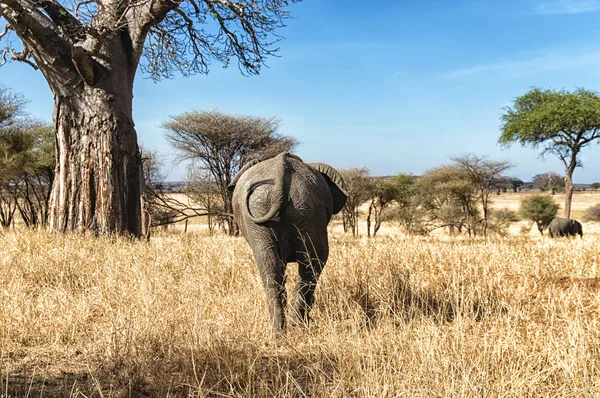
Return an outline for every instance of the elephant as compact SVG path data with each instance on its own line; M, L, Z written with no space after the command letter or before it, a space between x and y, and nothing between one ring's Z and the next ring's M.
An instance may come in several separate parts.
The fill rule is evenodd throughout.
M252 249L266 295L272 329L278 335L286 330L285 308L287 304L285 286L285 274L287 263L297 261L300 278L296 314L303 323L308 324L310 310L313 304L317 281L328 259L329 249L327 226L333 214L340 212L344 206L348 195L343 178L335 168L323 163L304 163L302 159L285 151L274 157L261 161L252 161L240 169L229 186L232 196L233 214L241 232Z
M576 220L571 219L559 218L554 218L549 225L548 229L550 237L557 238L555 237L570 236L574 236L579 234L582 239L582 226L580 222Z

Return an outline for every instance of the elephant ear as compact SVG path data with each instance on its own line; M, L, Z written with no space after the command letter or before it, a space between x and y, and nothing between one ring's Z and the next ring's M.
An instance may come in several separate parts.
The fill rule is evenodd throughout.
M318 171L324 176L327 181L333 197L333 214L336 214L340 212L344 206L346 202L348 194L344 181L340 173L330 165L322 163L312 163L309 165Z
M261 162L257 159L254 159L249 162L242 167L234 177L232 181L228 186L228 191L233 192L238 181L245 171L246 171L252 167Z

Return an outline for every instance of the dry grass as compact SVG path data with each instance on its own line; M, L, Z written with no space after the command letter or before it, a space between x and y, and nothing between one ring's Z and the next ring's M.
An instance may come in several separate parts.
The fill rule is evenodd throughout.
M533 397L598 396L600 391L600 287L599 268L600 237L558 241L527 237L481 240L379 237L375 240L356 240L334 235L330 259L318 288L311 327L291 327L286 337L277 340L271 336L263 291L248 245L240 238L165 233L148 243L120 238L95 239L91 237L53 236L43 232L18 231L0 236L0 396L64 396L99 397L136 396L396 397L445 397L464 396ZM294 267L290 267L290 290L296 283Z

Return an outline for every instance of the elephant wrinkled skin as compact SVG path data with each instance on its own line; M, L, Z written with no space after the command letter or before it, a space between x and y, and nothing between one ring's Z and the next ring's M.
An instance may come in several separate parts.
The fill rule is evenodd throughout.
M285 308L286 304L285 271L287 262L297 262L301 279L296 312L302 321L308 322L308 315L314 300L314 293L318 278L327 260L329 253L327 227L332 215L342 210L347 198L346 189L341 175L332 167L322 163L306 164L298 157L285 152L261 162L253 162L243 167L235 177L229 188L233 191L233 211L241 232L251 247L266 293L272 327L275 332L285 331Z
M582 238L582 227L581 223L576 220L561 218L554 218L549 225L548 230L550 236L554 238L558 237L567 236L574 236L578 234Z

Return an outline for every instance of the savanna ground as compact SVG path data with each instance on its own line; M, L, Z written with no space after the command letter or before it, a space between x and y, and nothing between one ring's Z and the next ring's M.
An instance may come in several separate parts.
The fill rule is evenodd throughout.
M376 397L490 397L596 397L600 395L600 239L593 224L584 224L584 239L553 240L533 234L493 238L406 237L392 231L373 239L354 239L336 232L331 235L331 256L319 284L310 327L292 325L284 338L271 336L263 290L249 248L243 239L169 230L156 234L150 242L125 239L54 235L21 229L0 233L0 397L42 396L119 397L159 396ZM290 264L288 285L292 300L297 279L294 266ZM577 212L582 202L578 194L574 200Z

